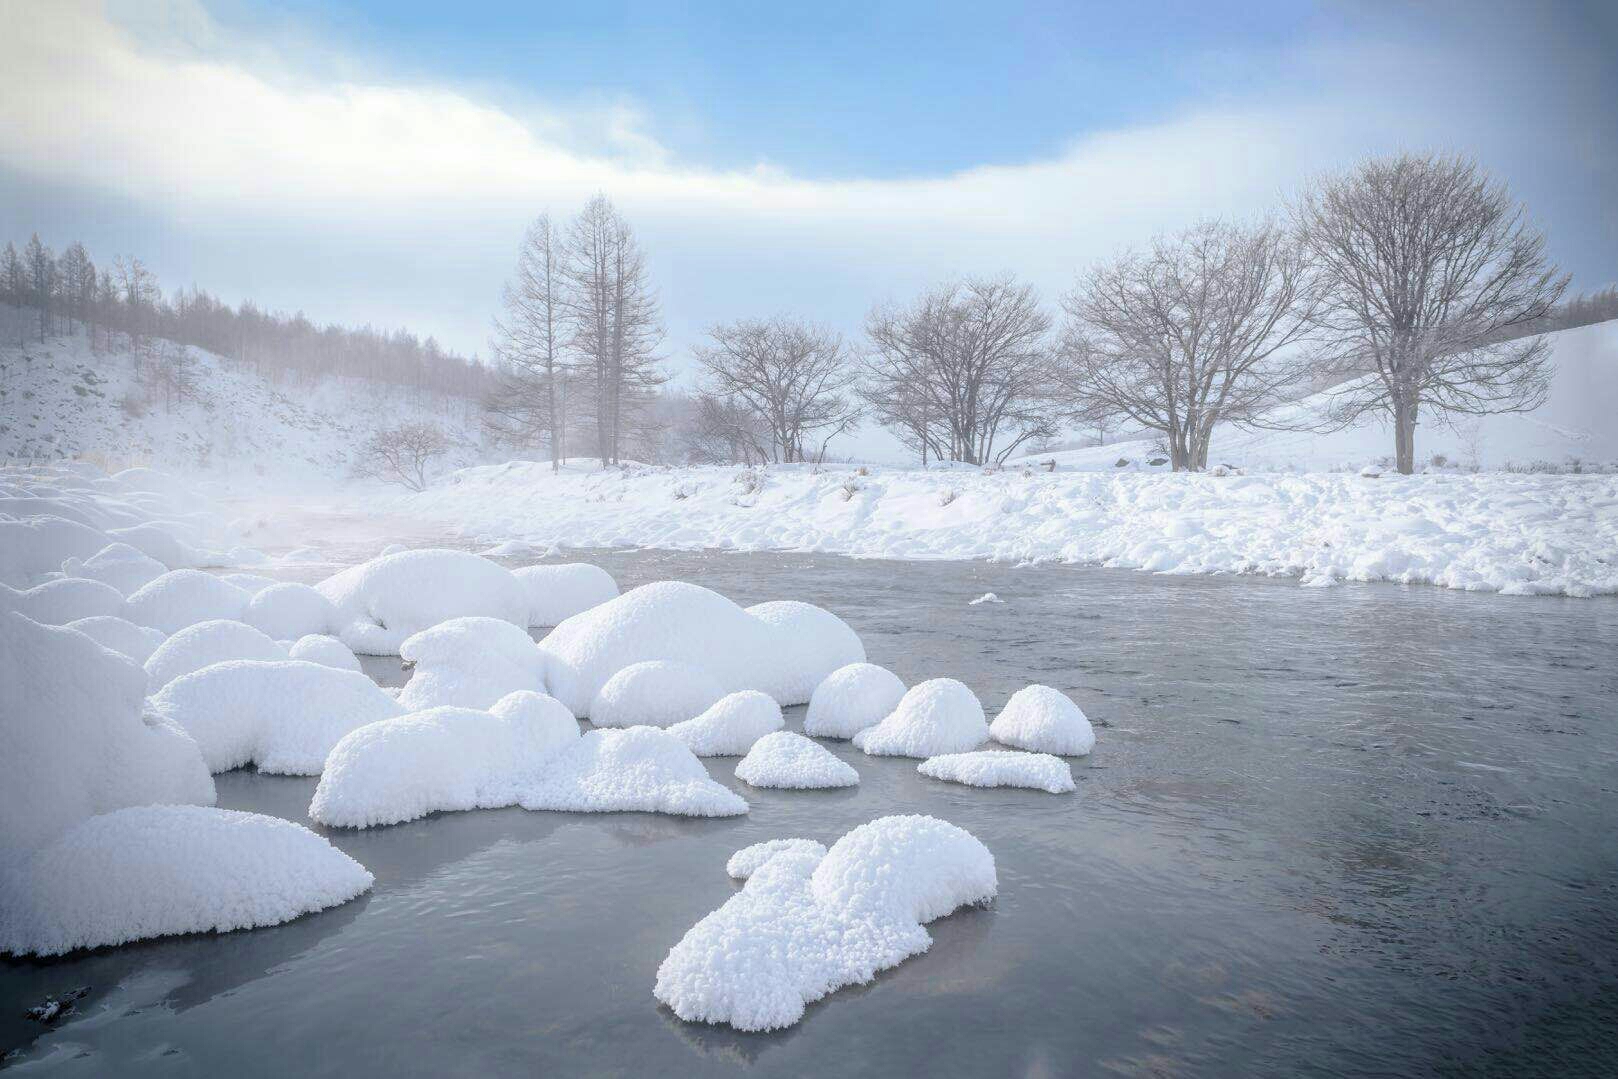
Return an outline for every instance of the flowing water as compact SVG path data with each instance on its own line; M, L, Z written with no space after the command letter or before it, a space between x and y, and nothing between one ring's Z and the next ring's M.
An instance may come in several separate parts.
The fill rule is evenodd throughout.
M278 928L163 940L48 962L0 962L0 1028L14 1068L77 1075L1007 1075L1618 1074L1618 607L1609 600L1522 599L1383 585L1314 590L1270 579L1165 577L1081 567L854 561L824 555L591 552L625 587L667 577L698 581L745 603L792 597L832 608L860 632L871 658L911 681L948 674L968 682L992 713L1015 689L1037 681L1068 691L1098 724L1096 753L1074 763L1077 794L972 789L918 777L912 760L867 758L844 743L825 743L861 772L859 787L833 792L754 791L733 778L734 758L707 761L711 773L750 799L749 815L725 820L493 811L449 814L370 832L324 832L377 876L372 894ZM772 1035L680 1022L650 995L657 964L688 927L735 892L723 866L732 850L774 836L834 839L854 825L893 812L928 812L970 829L997 857L999 899L933 922L931 951L811 1007L799 1026ZM316 781L237 772L218 777L219 804L302 820ZM16 1017L45 994L92 985L76 1016L47 1033ZM372 676L398 682L397 661L372 661Z

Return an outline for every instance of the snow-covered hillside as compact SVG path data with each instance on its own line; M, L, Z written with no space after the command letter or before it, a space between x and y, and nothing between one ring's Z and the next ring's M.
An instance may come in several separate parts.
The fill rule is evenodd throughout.
M378 428L424 419L437 423L455 443L448 462L467 465L484 459L473 402L407 392L360 379L330 378L313 385L272 385L249 368L197 349L189 350L196 361L194 394L171 403L141 383L135 356L128 351L96 352L82 334L0 347L0 458L91 458L114 469L144 464L176 472L201 472L218 478L259 477L300 483L335 483L349 476L355 449Z

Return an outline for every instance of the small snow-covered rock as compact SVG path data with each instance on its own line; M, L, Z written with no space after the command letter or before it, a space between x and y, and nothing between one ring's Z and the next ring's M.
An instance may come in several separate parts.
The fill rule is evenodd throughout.
M608 679L590 703L588 717L596 727L622 728L643 725L665 727L699 716L726 694L723 687L702 669L682 662L652 660L628 665Z
M928 758L918 765L918 773L929 777L977 787L1023 787L1042 790L1052 794L1073 792L1075 785L1069 765L1058 757L1049 754L991 750L940 755Z
M969 600L968 605L998 604L1005 602L992 592L987 592L974 599Z
M1082 756L1090 753L1095 743L1095 732L1085 714L1070 698L1053 688L1037 684L1028 686L1013 695L990 726L990 734L996 741L1015 748L1061 756Z
M849 664L866 660L865 651L858 635L841 619L829 611L807 603L786 600L762 603L746 608L746 613L775 629L775 661L768 670L765 683L757 687L769 693L784 705L806 702L829 673Z
M334 636L315 634L299 637L288 650L288 659L307 661L338 669L358 672L363 669L361 663L350 649Z
M980 702L968 687L955 679L939 678L923 682L909 689L894 710L877 725L854 734L853 744L868 754L928 757L973 749L988 738L988 725Z
M528 623L528 594L510 571L487 559L459 550L425 549L389 554L340 572L315 586L337 609L338 636L358 654L395 655L406 638L453 618L475 616L494 618L525 628Z
M124 596L115 588L102 582L85 578L66 577L49 581L25 590L17 590L0 583L0 605L16 611L42 624L58 625L84 618L100 616L121 616L124 606Z
M890 671L875 664L860 662L840 667L825 678L813 691L804 720L804 733L812 736L847 739L864 729L878 724L896 707L906 692L905 684Z
M147 693L155 693L177 678L217 663L233 660L279 660L287 658L286 650L277 642L258 630L242 622L219 619L196 623L175 633L155 649L144 665L148 678Z
M702 764L683 743L663 730L641 726L623 730L601 729L588 731L574 745L552 760L533 788L524 793L519 803L526 809L580 812L642 811L691 816L732 816L747 813L747 801L710 777Z
M780 706L767 694L752 689L725 695L696 717L669 726L669 733L683 742L699 757L745 755L759 739L784 727L785 723Z
M804 838L784 838L769 840L753 844L735 852L726 863L726 874L736 880L746 880L762 865L777 854L788 853L808 854L818 859L826 854L826 847L820 842Z
M736 767L736 777L756 787L786 789L819 789L852 786L860 782L857 770L811 739L794 732L782 730L767 734L757 740Z
M215 576L196 569L180 569L166 573L143 586L127 598L124 617L139 624L156 628L170 635L199 622L218 619L241 621L250 598L247 593Z
M606 571L592 564L576 563L572 564L527 566L513 571L526 592L529 609L529 626L556 626L566 619L617 597L620 593L616 582Z
M271 585L254 593L247 606L244 621L277 640L293 639L312 634L330 634L335 628L336 610L327 598L311 586L299 583L284 582Z
M415 666L410 680L399 694L400 703L410 712L447 704L467 708L487 708L506 694L521 690L546 692L545 657L523 628L501 619L474 616L450 619L406 639L400 646L401 659Z
M139 664L144 664L150 656L166 639L161 631L137 625L120 617L95 616L75 620L66 624L66 628L85 634L102 646L120 654Z
M114 543L106 546L87 559L68 558L62 564L62 572L68 577L82 577L100 581L113 587L126 596L168 571L168 567L127 543Z

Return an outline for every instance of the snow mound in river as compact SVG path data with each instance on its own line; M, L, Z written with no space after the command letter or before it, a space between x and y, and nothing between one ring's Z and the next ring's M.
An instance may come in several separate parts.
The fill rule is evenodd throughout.
M247 607L244 621L277 640L296 639L309 634L329 634L336 628L337 614L330 600L311 586L299 583L284 582L270 585L253 593Z
M739 795L711 779L701 763L684 744L665 731L650 727L635 727L624 730L591 730L551 763L533 789L525 793L520 802L525 808L589 812L641 811L693 816L731 816L746 813L749 805Z
M973 749L988 738L988 725L980 702L968 687L955 679L939 678L923 682L908 690L894 710L876 726L864 729L853 736L853 744L868 754L928 757Z
M1060 756L1083 756L1090 753L1095 743L1094 730L1084 713L1070 698L1053 688L1035 684L1026 687L1013 695L990 726L990 734L997 742L1020 749Z
M852 786L860 781L854 768L811 739L794 732L782 730L767 734L757 740L736 767L736 777L756 787L787 789L817 789Z
M826 854L826 847L820 842L804 838L781 838L756 843L735 852L726 863L726 874L736 880L746 880L761 866L775 855L788 852L809 854L818 859Z
M98 580L117 589L126 596L168 571L168 567L127 543L113 543L104 547L88 559L67 558L60 566L64 575Z
M118 590L102 582L81 578L60 578L23 590L16 590L0 583L0 604L43 624L58 625L84 618L100 616L119 616L123 613L124 598Z
M780 706L769 695L759 691L746 690L726 695L696 717L668 727L669 733L683 742L699 757L745 755L759 739L784 727L785 723Z
M148 679L147 693L155 693L177 678L217 663L233 660L278 660L287 658L285 649L265 634L242 622L218 619L201 622L181 630L163 642L144 663Z
M318 584L317 588L337 609L338 636L358 654L395 655L407 637L450 619L465 616L493 617L523 628L528 625L528 603L526 591L510 571L489 560L462 550L424 549L390 554L342 571Z
M759 687L785 705L806 702L828 674L846 665L865 660L865 651L858 635L838 617L825 609L804 602L785 600L758 604L746 609L746 613L776 630L775 638L786 662L776 662L767 673L765 683Z
M534 626L556 626L566 619L617 597L620 590L611 575L596 565L584 563L529 566L512 571L522 585L528 600L528 624Z
M896 708L906 691L904 683L890 671L875 664L860 662L840 667L825 678L813 691L804 720L804 734L819 737L849 739L861 730L879 723Z
M301 825L273 817L194 805L149 805L122 809L85 819L36 854L23 874L6 877L0 888L0 952L48 955L174 934L224 931L276 924L347 901L371 888L373 876L354 860Z
M246 592L212 575L196 569L180 569L166 573L143 586L128 597L124 616L132 621L172 634L199 622L218 619L242 621L249 598Z
M940 755L928 758L918 765L918 773L933 778L978 787L1022 787L1041 790L1054 794L1073 792L1075 785L1069 765L1060 758L1049 754L991 750Z
M66 624L66 628L72 629L89 637L102 646L120 654L142 665L166 638L161 631L136 625L120 617L96 616L74 620Z
M928 949L932 941L923 924L969 904L986 903L998 893L994 856L974 836L952 824L927 816L888 816L853 829L821 856L813 843L788 843L734 868L749 870L743 889L686 933L659 966L653 994L684 1020L728 1024L747 1031L780 1029L800 1021L806 1005L844 986L869 982L876 974Z
M88 559L108 544L108 537L102 531L80 522L51 515L29 517L19 520L0 520L0 581L16 588L28 588L46 574L59 571L65 558Z
M299 637L288 650L288 659L309 661L342 670L361 671L363 666L353 652L336 637L327 635L312 634Z
M474 616L453 618L407 638L400 646L401 659L415 666L412 676L399 695L399 701L410 712L443 705L486 709L507 694L521 690L546 692L545 657L523 628L501 619Z
M644 725L664 727L683 722L702 713L725 695L724 689L710 674L692 664L670 661L653 660L630 664L608 679L590 702L588 716L595 726L620 728Z

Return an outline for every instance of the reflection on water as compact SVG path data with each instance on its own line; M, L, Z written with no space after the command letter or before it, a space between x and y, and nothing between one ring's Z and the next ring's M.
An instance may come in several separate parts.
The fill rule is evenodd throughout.
M160 941L47 963L0 963L0 1035L27 1050L13 1064L55 1074L604 1074L1265 1075L1380 1073L1611 1074L1618 1066L1618 844L1611 829L1618 805L1618 622L1611 602L1513 599L1379 585L1316 591L1270 580L1162 577L1075 567L852 561L823 556L592 552L625 586L673 577L705 583L744 603L791 597L830 606L860 631L872 657L911 681L944 674L966 679L992 711L1029 680L1070 691L1101 727L1096 755L1075 765L1077 795L967 789L920 778L912 763L829 746L862 773L860 787L836 792L753 791L732 778L734 760L709 761L710 772L748 797L753 812L727 821L495 811L452 815L374 831L326 833L378 876L375 892L360 901L271 930ZM857 823L894 811L930 812L973 830L997 856L1002 894L990 909L963 911L934 924L932 951L814 1006L794 1030L763 1036L680 1022L650 997L657 963L686 929L736 890L722 869L733 849L779 835L832 839ZM220 777L221 804L302 819L315 781L239 772ZM93 984L79 1015L45 1037L15 1016L47 993ZM402 679L395 659L367 666L377 679ZM1007 602L969 606L988 590Z

